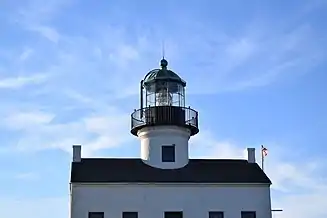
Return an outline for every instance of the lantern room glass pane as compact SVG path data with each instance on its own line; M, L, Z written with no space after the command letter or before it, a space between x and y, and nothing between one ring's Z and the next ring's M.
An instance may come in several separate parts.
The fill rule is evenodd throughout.
M155 106L172 106L172 93L170 92L168 82L158 82L159 83L156 83L155 99L156 103Z
M154 92L151 91L151 89L155 89L154 86L154 84L152 84L150 88L149 86L150 89L146 89L144 95L145 93L145 103L144 107L155 106L155 96Z
M185 99L184 95L185 91L183 85L177 82L167 81L158 81L156 82L151 84L147 84L145 87L145 92L143 93L145 101L144 103L144 107L161 106L170 106L185 107Z

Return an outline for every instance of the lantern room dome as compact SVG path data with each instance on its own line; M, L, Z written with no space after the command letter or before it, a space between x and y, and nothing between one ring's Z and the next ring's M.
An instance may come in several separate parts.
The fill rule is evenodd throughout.
M186 86L186 82L174 72L170 70L167 69L168 61L164 59L162 59L161 62L161 69L156 69L152 70L148 73L146 75L143 81L145 85L146 84L154 83L157 81L174 81L179 83L183 85L184 86Z

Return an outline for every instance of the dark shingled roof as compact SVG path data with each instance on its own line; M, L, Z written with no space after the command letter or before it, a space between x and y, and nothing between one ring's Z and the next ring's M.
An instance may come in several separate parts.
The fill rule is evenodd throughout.
M97 158L82 158L81 162L73 162L71 172L71 183L117 183L121 182L136 183L149 183L153 182L158 183L258 183L271 184L270 180L262 170L256 163L250 163L246 160L204 159L190 159L189 164L182 168L178 169L160 169L149 166L143 163L141 159Z

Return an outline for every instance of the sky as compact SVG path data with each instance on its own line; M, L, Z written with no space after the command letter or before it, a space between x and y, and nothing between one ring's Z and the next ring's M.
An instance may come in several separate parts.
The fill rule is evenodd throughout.
M190 139L190 154L192 158L244 158L244 150L248 147L257 147L257 160L260 164L260 144L265 145L270 150L265 160L265 171L272 181L272 208L283 208L283 212L274 214L274 218L325 218L327 214L327 163L326 159L327 103L325 84L327 80L327 30L324 24L327 19L327 1L322 0L256 1L231 0L227 1L204 0L198 1L159 1L141 0L137 1L89 0L1 0L0 5L0 173L0 204L3 217L20 218L59 218L68 216L69 178L73 144L82 144L82 157L140 157L140 141L130 134L130 114L139 107L139 82L150 69L158 68L164 45L168 68L174 70L187 82L186 93L186 103L199 112L200 133Z

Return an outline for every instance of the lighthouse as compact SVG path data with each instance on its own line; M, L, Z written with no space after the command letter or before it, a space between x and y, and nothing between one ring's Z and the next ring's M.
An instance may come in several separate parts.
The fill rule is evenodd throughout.
M172 169L181 168L188 164L189 160L189 152L188 143L190 138L199 132L198 123L198 112L190 107L185 107L185 92L186 82L173 71L168 69L168 60L162 59L160 63L162 69L154 69L147 73L140 84L140 108L132 113L131 118L131 133L139 138L141 142L141 158L144 163L157 168L168 169Z
M271 206L270 189L271 181L255 161L255 148L248 148L248 159L195 159L189 157L189 139L199 133L198 118L198 112L190 107L185 106L185 92L186 82L174 72L168 68L168 61L162 58L159 68L146 73L140 84L140 107L131 113L131 134L140 140L140 156L135 158L120 157L86 158L81 156L82 145L74 145L69 187L70 193L70 218L109 218L113 217L130 218L151 218L155 217L168 218L227 218L231 217L248 218L271 218Z

